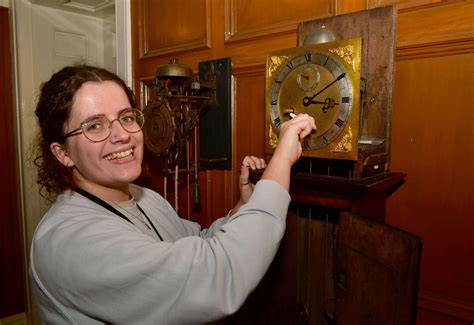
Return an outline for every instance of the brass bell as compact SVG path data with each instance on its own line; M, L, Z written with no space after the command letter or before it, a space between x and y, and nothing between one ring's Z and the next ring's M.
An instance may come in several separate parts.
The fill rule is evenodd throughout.
M324 25L320 28L318 28L310 32L305 38L303 42L303 45L308 45L319 44L338 40L342 39L342 36L337 32L333 30L326 28Z
M157 68L155 74L156 79L161 80L166 79L181 80L185 80L193 77L193 73L192 69L188 66L184 64L179 63L177 58L172 58L168 64L162 65Z

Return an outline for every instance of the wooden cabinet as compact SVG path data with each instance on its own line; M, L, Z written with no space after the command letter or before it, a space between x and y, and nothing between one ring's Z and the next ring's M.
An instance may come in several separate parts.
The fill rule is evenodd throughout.
M293 202L291 207L292 217L297 219L297 229L295 235L288 233L288 237L293 237L297 244L296 283L296 308L298 324L385 324L415 324L416 318L419 266L421 251L421 241L419 237L389 226L385 224L385 207L387 198L403 184L405 175L401 173L387 173L362 179L349 179L316 175L295 175L292 181L291 191Z
M292 178L290 192L292 199L287 221L288 226L286 234L276 258L265 278L240 312L221 322L225 324L244 324L257 318L260 324L371 324L416 324L419 271L422 241L419 237L385 224L385 207L387 198L404 183L404 173L388 173L362 179L350 179L339 177L297 173ZM260 173L252 173L252 180L257 181Z

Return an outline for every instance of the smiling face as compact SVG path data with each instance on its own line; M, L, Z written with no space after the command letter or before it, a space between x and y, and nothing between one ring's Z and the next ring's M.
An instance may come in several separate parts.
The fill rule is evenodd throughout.
M143 153L143 132L130 133L123 128L117 120L112 123L110 137L101 142L91 142L81 133L67 138L63 144L53 143L51 149L60 162L67 167L73 167L73 177L76 184L85 190L103 199L117 201L128 199L128 185L140 176ZM85 82L74 96L70 117L64 127L64 133L80 127L81 123L92 116L100 114L105 116L111 121L117 119L122 111L131 105L124 90L116 83L112 81L104 81L100 82Z

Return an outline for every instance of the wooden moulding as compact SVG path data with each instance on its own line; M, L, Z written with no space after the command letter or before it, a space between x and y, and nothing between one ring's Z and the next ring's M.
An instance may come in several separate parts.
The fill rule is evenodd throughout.
M406 175L405 173L393 172L383 173L363 178L352 178L293 172L291 180L290 194L293 202L326 207L350 211L380 222L385 222L385 205L386 199L404 183ZM255 183L261 178L261 172L257 171L251 171L250 176L251 182Z

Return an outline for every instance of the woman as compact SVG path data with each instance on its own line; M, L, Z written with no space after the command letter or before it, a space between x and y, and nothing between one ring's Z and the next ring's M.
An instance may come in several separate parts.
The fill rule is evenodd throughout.
M301 155L300 140L315 129L314 120L306 115L298 116L282 126L279 145L255 188L248 181L249 169L265 168L265 161L254 157L245 157L241 171L241 197L232 214L215 221L209 229L202 230L198 224L179 218L167 201L154 191L132 184L140 176L143 151L143 116L135 107L133 94L119 77L103 69L82 65L63 68L42 86L36 113L41 131L39 143L40 154L35 162L39 169L39 182L48 192L60 194L36 229L30 253L30 274L42 321L46 323L97 324L105 323L138 324L175 324L200 323L215 320L235 312L262 278L275 254L285 229L285 220L290 199L288 192L291 166Z

